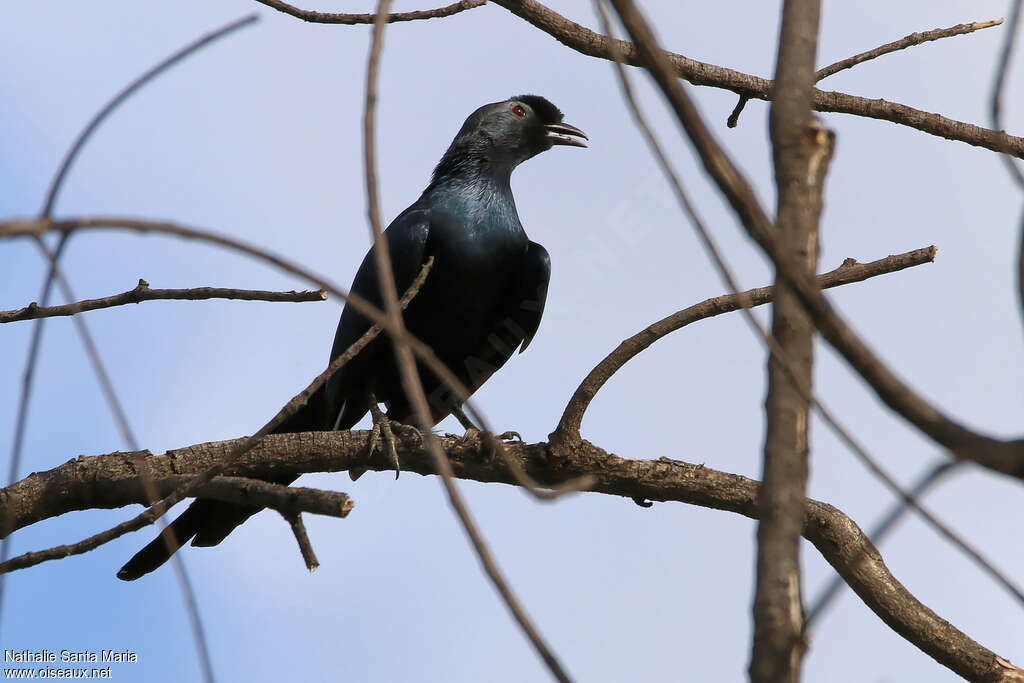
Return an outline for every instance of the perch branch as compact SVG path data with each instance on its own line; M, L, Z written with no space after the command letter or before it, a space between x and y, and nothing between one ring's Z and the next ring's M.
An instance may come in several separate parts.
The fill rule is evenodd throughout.
M889 626L944 666L973 681L1024 681L1024 671L975 642L918 601L892 576L876 549L853 521L831 505L808 499L803 534L850 585L857 595ZM613 455L584 440L570 449L560 450L547 443L505 445L509 456L542 485L553 486L587 475L593 477L587 491L660 502L674 501L737 513L756 520L760 515L758 481L674 460L633 460ZM47 471L35 473L0 491L0 506L7 514L3 535L45 519L76 510L117 507L146 501L142 489L132 483L138 481L137 459L145 456L155 482L169 476L195 476L224 461L246 439L198 444L153 457L146 452L80 457ZM353 468L393 472L394 464L385 453L366 453L367 431L268 435L227 469L226 475L264 479L287 474L346 471ZM439 439L456 478L515 485L516 479L505 463L481 440L465 441L451 434ZM417 436L397 434L396 446L403 472L436 475L436 462ZM38 564L38 553L28 553L0 565L2 573Z
M744 299L752 306L764 305L773 301L773 288L769 286L748 290L739 294L729 294L711 298L670 315L623 341L590 372L577 388L563 412L555 433L578 436L584 414L597 393L610 378L629 361L661 338L690 324L704 319L739 310ZM937 251L935 245L896 255L891 255L869 263L858 263L853 259L847 259L835 270L818 276L817 283L822 288L830 288L863 281L870 278L933 262Z
M266 6L307 22L329 24L355 25L360 24L374 24L377 14L373 13L352 14L346 13L327 13L301 9L277 0L255 0ZM487 0L463 0L455 3L435 9L386 14L383 18L384 23L391 23L447 17L458 13L484 5Z

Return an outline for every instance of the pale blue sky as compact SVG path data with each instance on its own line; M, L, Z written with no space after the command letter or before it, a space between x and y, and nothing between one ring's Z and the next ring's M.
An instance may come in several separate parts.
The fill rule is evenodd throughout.
M177 220L259 243L347 284L367 247L360 127L369 27L313 26L248 2L88 3L6 4L0 12L0 217L33 215L64 151L90 116L132 78L195 37L253 10L263 21L180 65L143 90L108 121L79 159L57 206L57 215L120 214ZM655 168L621 101L610 64L575 54L493 4L448 19L389 26L383 59L378 129L382 210L388 220L414 200L464 117L479 105L527 91L551 98L591 139L590 150L554 149L519 168L512 182L524 227L551 252L553 275L544 321L528 352L510 362L476 397L494 426L545 439L579 380L619 341L666 314L725 291ZM307 519L322 568L309 576L285 524L263 513L217 548L184 551L199 598L219 680L542 681L545 672L490 588L433 478L368 474L355 484L343 475L308 476L303 482L350 492L357 506L348 520ZM823 223L822 269L936 243L937 263L831 292L844 314L900 374L944 409L990 434L1019 434L1024 356L1014 274L1020 200L995 154L884 122L826 114L838 137ZM509 487L464 483L463 490L514 587L571 674L581 680L744 680L750 642L754 523L733 515L675 503L641 509L628 500L587 494L544 506ZM156 302L87 314L141 444L154 451L253 432L326 363L339 310L337 303ZM673 457L757 478L763 437L764 352L739 318L733 316L699 323L660 342L609 381L587 414L583 436L627 458ZM148 529L82 555L10 576L0 648L134 649L141 661L114 667L115 681L196 680L199 672L173 572L167 569L130 585L114 579L116 568L152 535ZM143 277L155 287L220 286L298 289L303 283L233 254L164 238L92 233L72 239L64 266L80 298L123 292ZM1024 663L1024 611L931 530L911 519L881 549L895 576L938 613L1004 657ZM823 87L904 103L981 124L1001 28L903 51L830 78ZM48 324L22 473L123 448L67 318ZM952 681L955 677L892 632L848 591L812 634L806 680ZM663 2L653 13L665 44L689 56L765 76L773 70L779 4L730 1L696 9ZM826 3L819 61L823 65L912 32L1004 15L1005 2ZM975 470L941 486L926 502L1021 583L1024 552L1019 536L1020 483ZM817 379L822 397L902 481L911 481L940 451L892 415L831 351L819 345ZM643 101L711 228L746 287L766 284L771 273L707 181L647 79L634 70ZM868 527L892 499L820 423L812 424L812 492ZM769 208L774 201L764 102L750 102L736 130L724 127L735 96L707 88L692 90L717 135L752 179ZM0 308L16 308L36 298L43 267L33 245L22 240L0 244ZM79 539L135 513L122 510L70 514L15 534L15 553ZM0 444L9 444L30 323L0 329ZM833 573L813 548L805 544L805 596L813 598ZM598 25L589 3L563 1L552 7L587 26ZM1020 134L1024 122L1011 105L1007 128ZM325 4L311 9L358 11L371 7Z

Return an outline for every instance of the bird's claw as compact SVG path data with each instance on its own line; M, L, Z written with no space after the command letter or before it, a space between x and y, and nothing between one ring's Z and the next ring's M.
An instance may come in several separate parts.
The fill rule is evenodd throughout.
M458 438L457 445L460 446L465 446L473 444L475 442L480 440L483 434L482 432L474 427L471 427L466 429L463 435Z
M393 430L391 421L387 417L380 409L375 401L371 401L370 409L373 425L367 444L367 455L371 455L375 451L380 449L382 453L388 457L394 465L397 480L401 472L396 446L395 430L407 427L396 422ZM365 470L352 469L349 474L354 482Z
M497 436L498 439L504 442L522 443L523 439L519 433L515 431L507 431Z

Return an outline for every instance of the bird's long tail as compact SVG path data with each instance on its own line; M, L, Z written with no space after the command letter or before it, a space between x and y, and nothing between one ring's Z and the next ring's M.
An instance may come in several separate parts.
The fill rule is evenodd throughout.
M206 499L197 499L177 518L168 526L167 531L162 533L133 556L117 573L118 578L127 581L132 581L153 571L162 565L180 548L191 540L193 546L213 546L218 544L239 525L262 508ZM291 433L325 429L323 414L325 409L322 389L312 396L306 405L272 433ZM296 477L288 475L270 481L280 484L291 484Z

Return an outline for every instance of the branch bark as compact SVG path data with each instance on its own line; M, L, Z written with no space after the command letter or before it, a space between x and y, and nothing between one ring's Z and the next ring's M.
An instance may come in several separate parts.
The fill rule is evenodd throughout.
M591 371L576 390L564 410L557 427L549 437L553 442L562 439L578 439L584 414L598 392L608 380L630 360L657 341L671 333L700 320L739 310L744 305L759 306L773 301L773 288L769 286L749 290L736 294L728 294L706 300L668 316L623 341ZM937 250L935 245L861 264L849 257L839 268L817 277L817 285L824 289L860 282L870 278L895 272L934 261Z
M326 301L327 295L326 290L284 291L272 291L209 287L204 287L181 289L150 289L148 281L140 279L136 287L121 293L101 298L84 300L57 306L39 306L35 301L20 309L0 311L0 324L48 317L69 316L83 312L154 300L192 300L227 299L253 301L286 302Z
M839 510L820 501L806 500L802 533L849 584L856 594L888 625L941 664L972 681L1024 681L1024 671L977 643L919 602L892 576L876 549L856 524ZM546 444L506 444L507 454L537 481L549 487L584 476L592 476L587 491L663 502L674 501L737 513L756 520L760 515L760 484L748 478L665 458L654 460L633 460L616 456L584 440L573 449L557 450ZM3 534L70 511L145 503L136 461L148 451L76 458L48 471L35 473L0 491L0 510L5 518ZM383 452L366 453L367 431L268 435L228 469L227 475L254 478L360 468L392 472L395 464ZM516 477L503 459L495 455L485 440L445 436L439 439L457 478L515 485ZM225 459L243 439L192 445L146 459L158 484L167 477L196 476ZM435 461L417 436L396 434L396 446L403 472L436 475ZM34 553L0 564L0 573L30 566Z
M944 38L967 34L980 30L997 26L1003 23L1002 19L959 24L948 28L912 33L898 40L885 44L834 63L818 70L815 74L815 82L819 81L841 71L890 53Z
M353 25L375 23L376 13L353 14L349 13L331 13L319 12L301 9L277 0L255 0L271 8L308 22L315 23ZM446 17L470 9L484 5L487 0L462 0L458 2L435 9L386 14L383 18L384 23L392 23Z
M774 350L769 354L761 517L758 529L756 584L753 609L754 631L750 671L751 680L759 683L798 682L806 644L803 640L803 613L799 549L808 467L808 428L813 370L813 327L788 283L776 276L772 333L788 363L777 357ZM787 0L783 7L770 125L777 192L777 237L782 246L809 274L815 271L818 253L818 231L824 178L832 153L832 138L812 118L810 106L820 15L819 0Z

